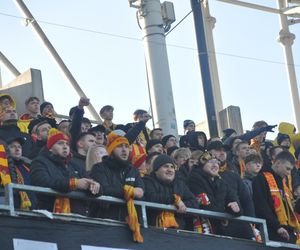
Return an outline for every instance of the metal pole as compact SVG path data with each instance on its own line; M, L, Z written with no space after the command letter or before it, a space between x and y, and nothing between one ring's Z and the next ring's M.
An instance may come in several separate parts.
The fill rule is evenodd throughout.
M14 0L15 3L18 8L25 18L29 20L29 24L30 24L40 40L52 57L68 81L73 87L79 96L87 98L85 94L63 61L41 28L31 13L22 0ZM87 107L94 119L98 121L102 121L98 113L91 104Z
M14 67L14 66L5 56L1 51L0 53L0 60L7 70L16 77L20 75L22 74Z
M210 15L209 7L209 3L208 0L205 0L200 3L202 8L203 14L204 26L205 38L207 46L208 55L208 59L211 76L214 100L216 117L218 129L219 134L222 134L222 130L221 125L220 123L219 112L223 110L223 105L220 85L219 80L217 64L215 49L213 35L213 31L216 21L216 19Z
M191 4L193 12L195 27L197 43L200 66L204 96L206 109L207 121L208 121L210 137L218 136L218 130L216 116L214 99L213 92L209 63L208 54L205 36L204 24L201 4L200 4L199 0L191 0Z
M153 115L154 127L158 127L163 129L165 135L172 134L178 136L176 117L171 82L165 36L165 32L163 26L163 21L161 11L161 5L160 0L146 0L148 1L141 0L139 6L137 6L138 10L138 21L142 31L146 65L149 84L148 83L150 96Z
M290 86L290 91L292 98L293 105L294 117L298 131L300 128L300 115L299 117L300 107L299 94L298 89L295 69L292 49L292 45L295 39L295 35L289 32L288 19L286 15L280 13L279 17L280 25L281 29L279 33L278 42L280 42L282 45L284 49L285 62L289 80ZM280 10L285 9L289 6L286 0L277 0L277 5Z

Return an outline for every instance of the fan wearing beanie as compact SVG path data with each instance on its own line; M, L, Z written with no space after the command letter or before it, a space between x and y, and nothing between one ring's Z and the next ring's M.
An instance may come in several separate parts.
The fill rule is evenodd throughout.
M151 174L143 178L145 185L145 197L146 201L155 202L163 204L169 204L174 205L177 209L176 216L173 212L165 211L149 210L149 219L148 223L153 226L164 228L185 228L185 218L182 214L186 212L187 207L198 208L197 202L193 195L183 181L179 180L175 172L175 165L173 159L167 155L162 154L157 156L153 162L153 170Z
M140 228L137 215L134 204L133 199L141 199L144 195L144 185L140 175L138 169L132 166L129 160L130 146L128 140L124 137L112 132L107 135L107 146L108 157L104 158L102 162L94 165L91 172L90 176L95 180L101 184L103 191L103 195L112 196L125 199L127 202L127 210L121 205L115 204L111 204L105 207L101 206L97 203L91 205L90 216L124 221L126 220L133 234L133 240L136 242L143 243L143 238L140 232Z
M49 131L46 149L42 150L40 154L33 160L30 173L30 180L32 185L51 188L59 192L66 193L75 190L86 190L95 195L101 194L100 184L97 182L87 178L87 175L85 171L80 171L73 166L70 161L71 156L70 154L69 137L63 133L54 128ZM58 213L78 213L86 216L86 204L83 202L73 201L68 198L43 195L38 195L38 207L41 209L45 209L51 212Z
M189 179L189 187L192 192L195 196L201 209L213 211L218 212L228 212L236 216L241 215L240 205L236 196L225 182L219 175L219 168L220 162L212 154L208 152L204 152L199 159L199 164L193 168L190 174ZM214 221L213 220L211 224L207 219L199 218L194 221L194 230L202 233L206 233L217 232L223 235L231 235L231 227L227 227L223 225L219 222ZM228 223L235 223L233 220Z

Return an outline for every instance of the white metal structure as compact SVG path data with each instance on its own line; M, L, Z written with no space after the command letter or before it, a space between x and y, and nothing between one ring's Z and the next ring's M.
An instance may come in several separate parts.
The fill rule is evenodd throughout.
M289 3L300 4L300 0L277 0L277 4L278 8L272 8L264 6L241 1L235 0L217 0L219 1L241 6L258 10L274 13L279 15L280 26L281 30L280 29L278 40L282 45L284 49L285 60L285 64L287 69L290 86L290 91L292 99L293 105L294 117L297 129L300 130L300 105L298 88L295 69L292 49L292 45L295 39L295 35L289 31L289 25L295 24L300 22L300 6L289 6ZM297 19L288 19L288 16L296 18Z
M25 4L22 0L14 0L14 2L18 8L25 19L25 24L31 26L33 30L46 49L54 60L57 65L62 72L64 76L67 80L72 86L80 97L86 97L85 93L83 91L63 61L41 28ZM91 104L87 107L93 117L96 121L101 121L101 119L98 113Z
M172 3L168 2L161 4L159 0L129 0L130 6L138 9L137 12L139 26L142 30L145 58L148 77L148 81L151 105L153 114L154 126L163 129L165 135L171 134L178 136L176 117L171 82L165 36L165 32L169 29L172 22L175 21L175 16L172 7Z

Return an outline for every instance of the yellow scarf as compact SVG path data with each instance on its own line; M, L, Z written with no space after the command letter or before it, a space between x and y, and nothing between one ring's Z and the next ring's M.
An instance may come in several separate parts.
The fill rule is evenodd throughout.
M156 221L156 225L157 227L166 228L179 228L179 226L177 222L176 221L174 213L169 211L163 211L157 216ZM178 195L174 194L174 205L177 206L181 201L181 197Z
M31 206L32 205L30 200L26 192L22 191L19 191L19 194L21 199L21 203L20 208L24 210L29 210ZM18 184L24 184L24 179L19 169L16 167L17 181ZM24 167L28 173L29 171L29 170L25 165Z
M143 238L140 232L140 226L138 220L137 213L134 204L133 200L134 196L134 187L129 185L124 185L123 189L124 191L124 198L127 202L128 217L126 218L127 224L128 222L129 227L133 233L133 239L134 241L139 243L143 243Z
M57 197L55 200L53 209L53 213L62 213L67 214L71 213L71 210L70 199L65 197ZM70 190L72 191L76 189L78 180L75 178L71 178L69 181Z
M283 200L281 196L280 191L274 178L273 174L272 174L268 172L263 173L266 179L269 186L272 198L273 199L275 212L278 220L281 225L288 225L292 227L296 230L300 230L300 226L296 216L295 217L294 211L292 205L292 195L285 182L285 179L283 179L283 183L284 193L285 199Z
M239 162L240 172L240 177L243 179L245 172L245 165L244 160L240 160Z
M0 144L0 184L2 184L4 186L10 183L11 183L11 179L9 171L8 162L6 153L5 148L3 144Z

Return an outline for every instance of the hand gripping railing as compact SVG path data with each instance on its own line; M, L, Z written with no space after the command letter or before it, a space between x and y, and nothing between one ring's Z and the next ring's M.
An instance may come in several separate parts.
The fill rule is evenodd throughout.
M11 183L6 185L4 190L5 194L6 204L4 205L0 205L0 211L3 210L9 211L10 216L15 216L19 214L23 214L24 212L16 211L14 207L14 200L13 196L14 190L18 190L31 191L38 193L42 193L54 196L59 196L85 200L102 201L112 203L125 204L125 200L109 196L103 196L95 198L95 197L79 191L75 191L68 193L61 193L49 188L40 187L25 185L15 184ZM194 215L198 215L203 217L219 219L223 220L225 219L252 223L259 226L259 230L261 234L262 240L265 245L275 247L281 247L295 249L300 249L298 245L272 241L269 240L267 228L265 220L257 218L244 216L235 217L229 214L225 213L215 212L198 209L187 208L187 214ZM175 206L171 205L167 205L155 203L136 200L133 202L137 205L141 206L142 213L143 225L146 228L148 228L147 216L146 212L146 208L149 208L161 210L167 210L176 212ZM82 219L82 216L78 216L77 220L94 223L93 219ZM3 192L0 188L0 193Z
M115 203L124 204L125 201L121 199L109 196L103 196L96 198L93 196L89 196L82 192L75 191L68 193L61 193L49 188L17 184L9 183L5 188L5 194L7 205L0 206L0 209L4 210L8 210L10 215L15 216L17 212L14 207L14 200L13 196L14 190L18 190L31 191L56 196L60 196L78 199L86 200L101 201L105 201L111 203ZM187 208L186 213L192 215L198 215L204 217L219 219L223 219L234 220L243 222L247 222L255 224L259 226L259 230L261 234L262 240L265 243L269 241L266 223L264 219L260 219L246 216L235 217L229 214L225 213L215 212L198 209ZM148 228L146 209L147 208L162 210L176 211L175 206L171 205L167 205L156 203L134 200L135 205L139 205L141 207L143 222L143 227Z

